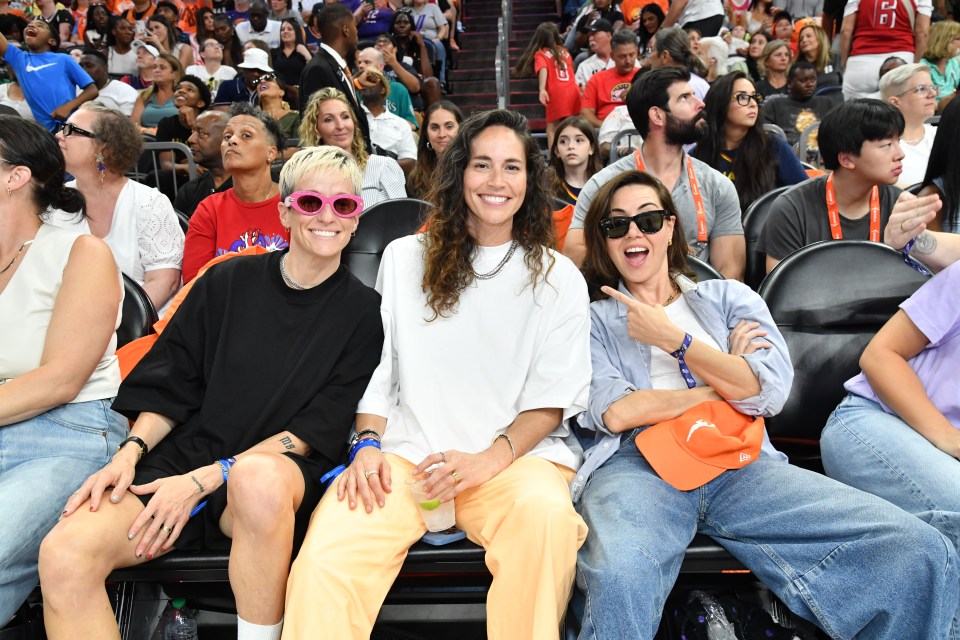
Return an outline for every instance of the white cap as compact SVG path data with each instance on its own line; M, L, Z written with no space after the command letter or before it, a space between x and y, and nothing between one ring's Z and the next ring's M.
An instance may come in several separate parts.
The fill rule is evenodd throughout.
M148 44L139 39L135 40L131 43L131 47L135 50L142 48L146 49L150 53L155 57L159 56L160 52L155 46Z
M256 47L252 47L244 52L243 62L237 65L237 69L252 70L259 70L267 73L274 72L268 63L268 54L264 51Z

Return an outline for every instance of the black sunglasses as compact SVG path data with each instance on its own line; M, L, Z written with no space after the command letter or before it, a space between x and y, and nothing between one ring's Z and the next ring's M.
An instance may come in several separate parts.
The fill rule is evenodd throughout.
M641 233L646 235L658 233L663 227L665 218L674 215L668 211L664 210L650 210L631 216L621 216L607 217L599 222L599 226L608 239L616 239L624 237L627 233L631 222L635 224Z
M57 122L55 129L55 133L59 133L62 132L64 137L68 137L75 134L92 139L96 139L97 136L93 133L76 126L68 122L67 123Z

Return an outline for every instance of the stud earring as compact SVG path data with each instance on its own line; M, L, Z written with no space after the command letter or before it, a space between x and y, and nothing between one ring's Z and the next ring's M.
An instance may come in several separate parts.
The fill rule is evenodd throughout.
M428 141L426 144L426 148L430 150L433 150L432 144Z

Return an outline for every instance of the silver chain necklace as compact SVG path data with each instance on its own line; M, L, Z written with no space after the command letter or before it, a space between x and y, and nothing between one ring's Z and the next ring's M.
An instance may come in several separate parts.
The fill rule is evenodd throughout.
M0 275L1 275L10 269L27 246L31 245L34 241L32 239L24 242L19 249L10 262L0 271Z
M306 290L312 288L303 285L292 279L287 272L285 268L285 263L286 259L289 254L284 254L280 260L280 271L282 278L287 286L296 290Z
M514 253L518 245L518 240L513 240L506 254L499 264L490 272L483 274L479 274L474 271L476 279L481 280L488 280L496 276L506 265Z

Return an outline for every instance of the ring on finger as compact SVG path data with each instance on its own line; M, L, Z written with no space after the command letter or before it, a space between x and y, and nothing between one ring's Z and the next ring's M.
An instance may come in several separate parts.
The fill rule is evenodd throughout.
M165 525L161 527L162 531L169 535L174 530L170 527Z
M458 472L454 471L450 473L450 475L453 479L455 484L459 484L461 482L462 478Z
M379 474L379 470L365 470L364 473L365 479L369 479L370 476Z

